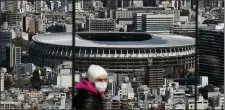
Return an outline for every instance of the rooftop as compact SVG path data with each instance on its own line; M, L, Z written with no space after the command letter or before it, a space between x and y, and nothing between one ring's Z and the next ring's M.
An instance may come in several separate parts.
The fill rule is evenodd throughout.
M145 48L166 47L174 47L181 46L194 45L195 43L195 39L190 37L186 37L181 35L161 34L138 33L136 33L138 32L79 32L75 39L75 45L79 47L94 47L123 48ZM51 33L47 34L40 34L33 37L33 40L37 42L42 43L54 45L71 46L72 46L72 33ZM99 37L108 37L104 39L106 40L99 40L98 36ZM126 39L130 39L128 40L126 42ZM109 40L108 36L110 36ZM82 37L85 36L86 38ZM117 40L114 39L118 38L117 39ZM122 39L122 40L119 39L123 38Z

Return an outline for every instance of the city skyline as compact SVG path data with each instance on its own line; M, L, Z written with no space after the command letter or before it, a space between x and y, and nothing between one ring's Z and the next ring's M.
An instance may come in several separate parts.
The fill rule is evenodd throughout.
M76 1L70 0L16 0L10 1L4 0L0 0L0 46L1 96L0 109L52 109L59 110L72 108L72 98L77 91L73 89L76 84L86 78L86 73L88 68L91 64L95 64L103 66L109 74L108 85L108 89L105 94L104 105L104 110L123 110L131 109L168 110L179 109L184 110L199 109L220 110L224 109L224 54L224 0L112 0L80 0Z

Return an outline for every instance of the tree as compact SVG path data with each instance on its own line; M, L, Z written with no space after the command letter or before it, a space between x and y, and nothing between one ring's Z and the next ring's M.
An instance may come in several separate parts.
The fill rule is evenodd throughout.
M173 79L182 78L187 78L190 74L190 72L186 69L184 65L177 65L173 67L173 72L167 75L168 78L175 78Z
M30 80L32 85L35 89L40 90L41 88L42 80L41 82L40 76L40 72L39 74L40 70L41 69L36 69L33 73L33 75Z
M212 110L212 107L209 106L205 109L208 110Z
M84 28L83 28L79 26L78 27L77 31L80 32L84 31Z
M177 67L174 71L172 78L176 79L179 78L180 78L180 76L179 69Z
M32 39L35 34L34 32L28 32L28 41L32 41Z
M22 49L22 51L28 51L29 47L29 42L25 40L21 37L16 37L18 38L13 39L13 44L18 47L21 47Z
M183 78L187 78L188 77L190 72L185 68L181 68L180 71L180 76Z
M164 110L162 106L159 106L157 110Z
M120 27L119 32L124 32L124 30L125 29L121 28Z
M214 87L215 89L214 85L210 84L211 85L207 85L202 88L199 89L200 94L204 97L203 98L208 100L208 92L214 92Z
M210 105L213 109L214 110L216 106L217 108L219 105L219 100L218 96L212 96L214 97L209 97L208 102L209 100L209 107Z
M178 65L173 67L173 71L169 76L174 79L180 78L180 72L179 74L180 69L179 71L180 66Z

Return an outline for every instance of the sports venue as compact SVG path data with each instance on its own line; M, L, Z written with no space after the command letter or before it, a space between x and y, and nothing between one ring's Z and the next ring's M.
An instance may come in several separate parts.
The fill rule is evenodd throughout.
M127 75L134 78L136 81L145 82L153 87L161 85L163 82L163 77L173 71L173 67L179 65L183 65L187 69L194 69L195 40L192 38L179 35L161 34L138 33L136 32L79 32L75 37L75 43L76 49L75 54L76 58L75 65L76 71L82 72L86 72L90 64L97 64L101 65L106 68L108 72L113 73ZM71 33L51 33L49 34L41 34L34 36L30 48L29 53L35 64L41 66L48 66L53 67L61 63L66 60L71 60L72 54L72 38Z

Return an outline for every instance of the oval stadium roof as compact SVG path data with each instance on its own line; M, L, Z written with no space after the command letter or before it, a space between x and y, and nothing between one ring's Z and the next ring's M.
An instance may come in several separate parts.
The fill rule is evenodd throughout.
M84 39L79 36L79 34L82 34L82 32L78 33L77 34L75 40L75 45L79 47L97 47L116 48L145 48L164 47L175 47L180 46L195 45L195 39L190 37L186 37L181 35L161 34L150 34L152 38L147 40L137 41L96 41ZM37 42L42 43L56 45L68 46L72 46L72 33L50 33L46 34L39 34L33 37L33 40ZM115 36L119 36L122 33L127 34L128 36L132 34L139 34L141 37L141 34L149 34L147 33L127 32L85 32L85 34L90 34L90 36L94 34L96 35L96 34L100 35L105 33L110 34L108 33L115 35Z

